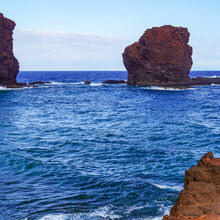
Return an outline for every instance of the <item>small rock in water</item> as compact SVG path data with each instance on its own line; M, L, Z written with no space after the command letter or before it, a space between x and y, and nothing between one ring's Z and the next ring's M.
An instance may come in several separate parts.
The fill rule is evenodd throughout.
M125 84L128 82L125 80L107 80L102 83L109 84Z
M86 80L84 83L84 84L89 85L91 84L91 81L90 80Z

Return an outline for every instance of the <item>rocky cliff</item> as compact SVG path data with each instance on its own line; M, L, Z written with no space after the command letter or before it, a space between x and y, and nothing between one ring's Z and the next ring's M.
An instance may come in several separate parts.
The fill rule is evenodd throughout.
M214 158L212 153L210 152L203 156L196 166L191 168L185 172L184 188L179 195L178 199L175 205L171 208L170 212L170 216L164 216L163 220L216 220L220 220L220 158L216 159Z
M19 64L13 53L13 37L12 39L13 31L16 23L9 19L4 17L2 13L0 13L0 84L7 85L16 83L16 77L19 71Z
M141 37L139 41L125 48L124 52L122 55L124 64L128 72L128 85L153 85L172 84L185 83L190 81L189 74L192 64L192 48L188 44L190 34L186 28L179 27L175 27L170 25L166 25L161 27L155 27L146 31Z

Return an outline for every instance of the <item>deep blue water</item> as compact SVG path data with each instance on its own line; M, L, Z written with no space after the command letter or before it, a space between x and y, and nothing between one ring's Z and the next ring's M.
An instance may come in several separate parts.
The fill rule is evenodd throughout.
M126 79L126 72L19 72L18 81L23 82L40 80L56 82L35 88L9 90L0 87L0 171L1 175L0 186L0 219L39 219L43 220L57 219L161 219L176 200L183 183L184 173L190 166L195 165L202 155L208 151L213 151L215 156L220 156L220 86L204 86L186 90L161 90L157 88L146 88L121 85L103 85L99 83L108 79ZM220 76L220 72L192 72L190 76ZM79 83L88 79L95 83L90 86Z

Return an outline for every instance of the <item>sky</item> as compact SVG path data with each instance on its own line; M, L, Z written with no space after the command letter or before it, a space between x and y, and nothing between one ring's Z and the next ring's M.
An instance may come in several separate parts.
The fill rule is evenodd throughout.
M193 47L193 65L192 70L220 70L220 2L219 0L109 0L0 0L0 12L17 23L14 32L14 52L20 63L20 70L33 71L47 70L55 71L70 70L68 71L87 70L125 70L122 60L122 54L125 47L131 44L139 39L146 29L158 26L169 24L176 26L187 27L190 33L190 40L189 44Z

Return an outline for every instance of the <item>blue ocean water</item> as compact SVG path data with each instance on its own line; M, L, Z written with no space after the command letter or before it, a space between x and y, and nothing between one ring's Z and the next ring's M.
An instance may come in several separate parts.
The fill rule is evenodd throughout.
M17 79L21 82L27 82L40 80L54 82L36 88L16 89L7 89L0 87L0 171L1 175L0 186L0 219L39 219L43 220L58 219L160 219L169 209L176 200L182 187L185 170L196 164L202 155L208 151L213 151L215 156L220 157L220 86L203 86L185 90L137 87L122 85L104 85L99 82L109 79L115 79L119 80L127 78L127 72L20 72ZM220 76L220 72L207 71L201 72L191 72L191 77L202 76L208 76L213 77ZM89 86L82 83L85 79L94 82Z

